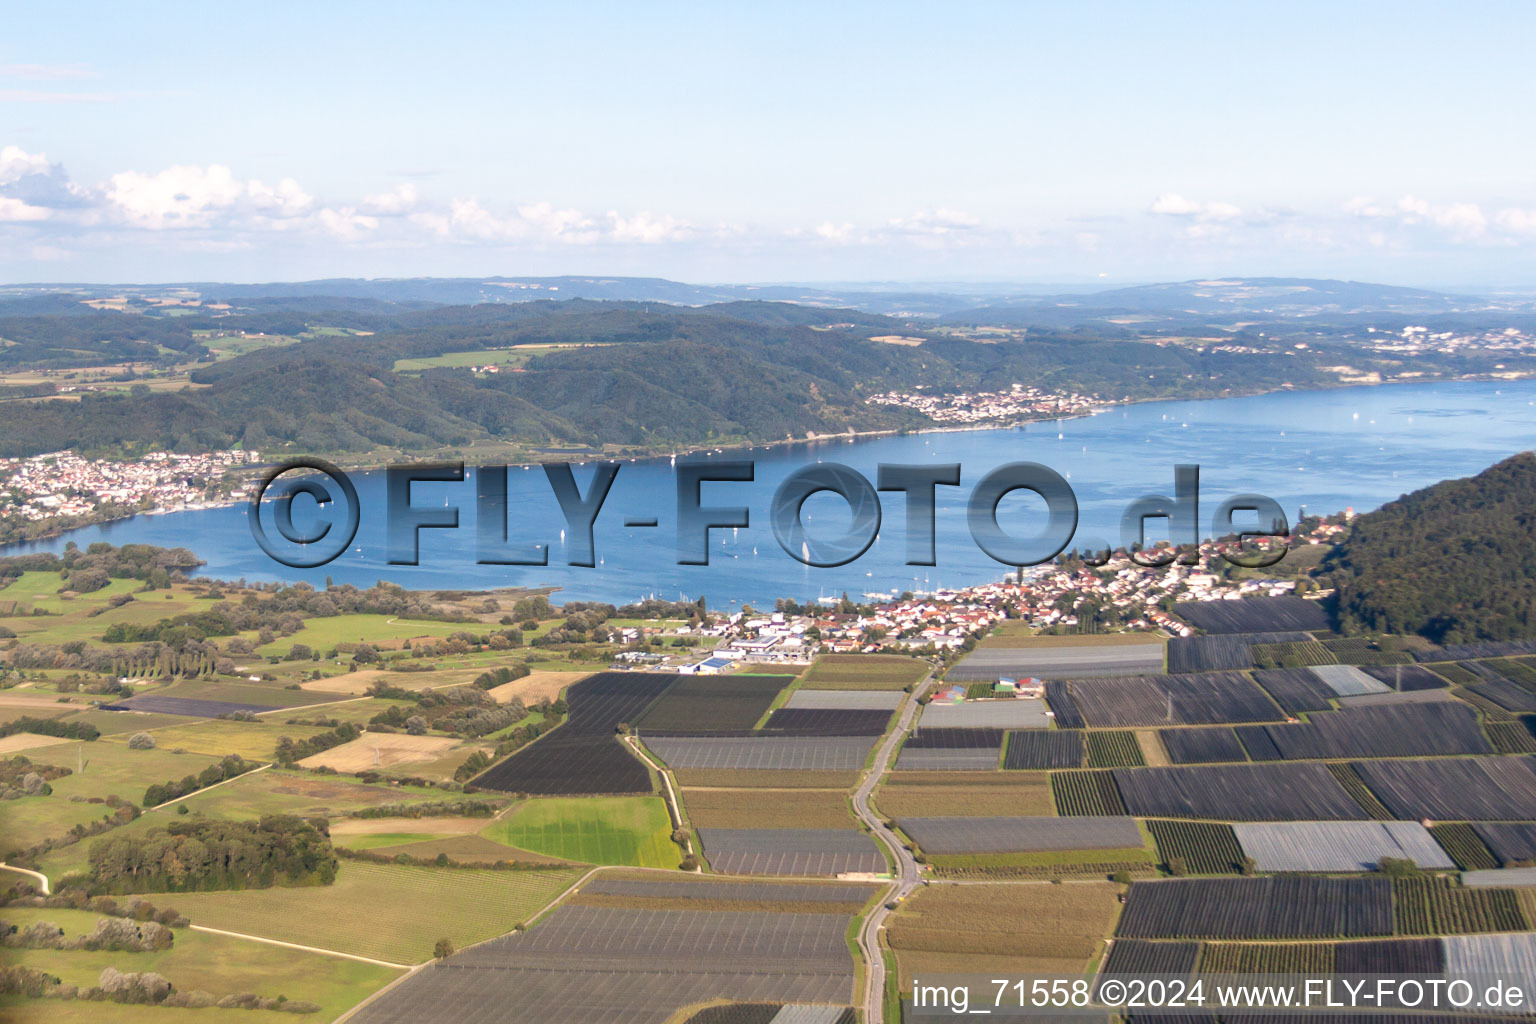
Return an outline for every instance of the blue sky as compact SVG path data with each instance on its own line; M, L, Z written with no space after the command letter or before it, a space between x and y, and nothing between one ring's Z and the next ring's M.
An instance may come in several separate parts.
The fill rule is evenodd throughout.
M81 4L13 9L0 36L0 280L265 280L341 276L622 273L711 281L855 280L1126 281L1259 273L1349 277L1409 284L1536 287L1536 78L1529 69L1536 5L1084 4L397 5L395 4Z

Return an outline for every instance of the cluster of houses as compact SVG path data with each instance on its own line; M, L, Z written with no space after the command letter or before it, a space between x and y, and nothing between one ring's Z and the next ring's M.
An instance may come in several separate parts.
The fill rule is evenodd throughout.
M167 510L201 507L208 503L208 486L219 483L229 471L258 463L258 451L229 450L193 455L157 452L132 461L87 459L68 451L0 461L0 517L32 521L88 515L105 505Z
M1025 419L1055 418L1085 414L1109 404L1097 396L1053 392L1015 382L1008 390L986 392L930 393L922 387L909 391L893 391L869 396L867 403L913 409L936 422L948 424L968 424Z

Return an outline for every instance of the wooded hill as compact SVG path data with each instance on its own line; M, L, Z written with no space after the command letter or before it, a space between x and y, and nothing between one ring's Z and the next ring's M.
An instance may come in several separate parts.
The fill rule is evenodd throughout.
M1337 590L1337 616L1341 630L1420 634L1440 644L1536 637L1536 455L1526 452L1502 462L1471 478L1446 481L1407 495L1355 520L1350 536L1324 561L1320 571L1332 577Z

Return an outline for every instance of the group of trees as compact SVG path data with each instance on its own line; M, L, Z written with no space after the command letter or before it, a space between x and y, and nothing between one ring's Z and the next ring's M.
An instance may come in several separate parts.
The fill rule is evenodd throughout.
M362 730L354 723L344 722L330 730L302 740L295 740L286 736L281 737L273 757L280 766L289 767L301 759L353 740L362 734Z
M232 753L217 763L210 765L197 775L188 775L179 780L148 786L143 797L142 805L148 809L249 772L261 766L256 762L247 761Z
M110 835L92 842L88 855L93 891L113 893L162 892L256 888L284 885L329 884L334 881L337 863L324 819L307 820L291 815L268 815L255 822L194 817L150 829Z

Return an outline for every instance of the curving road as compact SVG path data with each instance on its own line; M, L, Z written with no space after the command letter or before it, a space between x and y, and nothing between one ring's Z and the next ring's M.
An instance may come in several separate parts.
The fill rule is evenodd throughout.
M917 700L933 682L938 666L934 665L921 682L914 687L911 697L904 705L896 726L886 737L879 748L873 768L868 770L853 795L853 806L858 817L869 827L873 836L890 851L897 865L896 874L891 888L863 924L859 933L859 942L865 965L864 1019L867 1024L878 1024L882 1019L885 984L885 965L878 937L890 912L886 905L904 898L923 882L919 866L897 836L870 807L870 798L888 769L894 754L920 709Z

